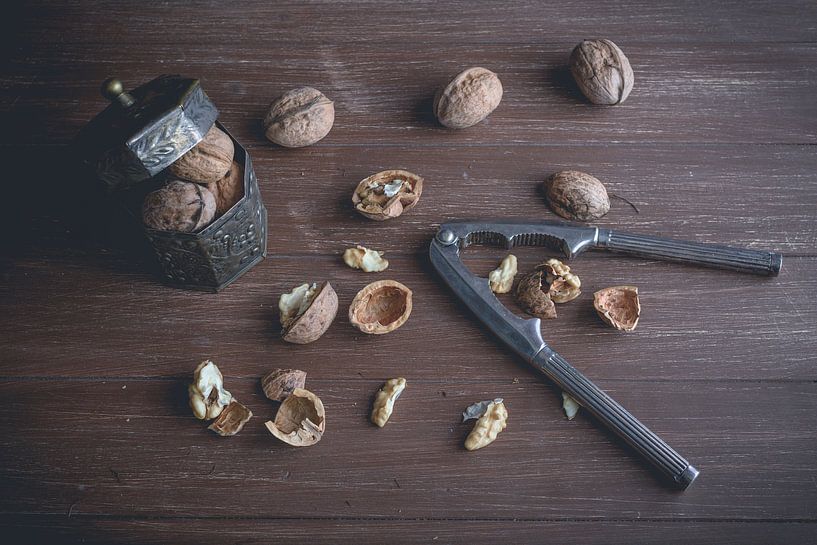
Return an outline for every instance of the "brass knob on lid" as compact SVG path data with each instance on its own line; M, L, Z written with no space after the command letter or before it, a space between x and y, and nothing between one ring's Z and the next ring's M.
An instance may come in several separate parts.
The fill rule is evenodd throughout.
M131 106L135 103L135 99L129 93L125 92L121 80L114 78L109 78L102 83L101 90L101 95L112 102L116 101L117 103L126 108Z

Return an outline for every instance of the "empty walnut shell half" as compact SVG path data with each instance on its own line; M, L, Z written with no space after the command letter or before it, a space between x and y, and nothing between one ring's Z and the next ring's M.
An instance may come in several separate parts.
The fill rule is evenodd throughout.
M349 318L352 324L361 331L368 334L383 334L391 332L403 325L408 319L412 310L412 291L401 283L391 280L382 280L371 283L358 292L351 304L349 310Z
M517 300L526 312L534 316L545 319L555 319L557 315L554 303L548 293L547 284L544 283L545 271L538 270L523 277L517 286L516 295ZM543 282L547 288L542 290Z
M297 388L304 388L307 373L303 371L295 369L275 369L264 376L261 380L263 390L267 398L274 401L283 401Z
M230 403L211 424L208 428L209 429L224 437L235 435L241 431L246 423L252 418L253 414L246 406L233 399Z
M234 154L234 144L230 137L214 125L199 143L174 162L169 168L174 175L185 180L205 184L216 182L227 174L233 162Z
M400 216L404 212L416 206L423 190L423 178L406 170L386 170L372 175L362 180L358 185L352 197L352 202L356 211L368 218L378 221L382 221Z
M297 387L284 401L280 407L273 421L268 421L264 424L273 436L290 445L299 447L315 445L320 440L325 430L325 411L322 402L313 392Z
M610 203L606 188L600 180L584 172L567 170L554 173L545 180L543 187L546 199L551 209L558 215L570 220L591 221L601 218L609 212Z
M624 331L631 331L635 329L638 323L641 309L638 294L638 288L633 286L615 286L602 289L594 293L594 307L603 321L616 329Z
M337 295L329 282L325 282L319 285L313 284L304 284L295 288L291 293L282 295L279 301L280 318L283 329L282 334L282 340L297 344L306 344L314 341L321 337L330 326L336 315L338 307Z

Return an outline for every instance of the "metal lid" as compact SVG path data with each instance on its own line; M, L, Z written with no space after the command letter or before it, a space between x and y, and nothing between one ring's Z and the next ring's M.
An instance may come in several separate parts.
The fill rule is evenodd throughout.
M113 102L82 129L76 141L80 155L96 172L99 178L112 189L123 189L153 177L171 164L198 143L213 125L218 114L217 109L200 86L199 80L165 74L127 93L119 80L112 78L102 84L102 95Z

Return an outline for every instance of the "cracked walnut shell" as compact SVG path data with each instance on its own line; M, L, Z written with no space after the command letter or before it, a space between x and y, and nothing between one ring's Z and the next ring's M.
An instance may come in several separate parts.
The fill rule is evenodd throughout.
M603 321L616 329L624 331L632 331L637 327L641 309L638 293L638 288L633 286L615 286L602 289L594 293L594 307Z
M551 209L558 215L567 219L587 222L601 218L609 212L610 202L605 186L596 178L583 172L567 170L554 173L545 180L543 187L546 199Z
M313 392L297 387L284 401L280 407L273 421L267 421L265 425L270 433L280 440L292 446L300 447L313 445L320 441L325 430L325 411L322 402Z
M317 89L310 87L302 87L291 90L277 99L271 104L263 122L267 139L282 146L292 148L303 147L316 143L329 133L333 125L335 112L333 102Z
M629 95L634 85L634 74L628 59L617 45L610 40L602 39L583 41L575 47L570 56L570 69L573 76L582 93L594 104L609 105L621 104Z
M203 184L214 183L224 177L230 169L233 162L234 152L234 144L230 137L214 125L199 143L173 163L169 168L170 172L179 178L189 181Z
M383 334L391 332L403 325L408 319L412 310L412 291L401 283L391 280L381 280L369 284L359 291L352 302L349 309L349 318L353 326L368 334Z
M460 129L470 127L484 120L500 103L503 92L502 84L496 74L482 67L474 67L465 70L459 74L444 87L437 92L434 99L433 108L435 116L441 124L449 128Z
M307 372L295 369L275 369L264 376L261 380L262 388L267 398L274 401L283 401L297 388L304 388Z
M282 294L279 300L280 319L282 327L282 337L284 341L299 344L306 344L314 341L321 337L330 326L336 315L338 307L337 295L329 282L323 282L319 287L315 282L311 285L305 283L295 288L289 293Z
M542 290L544 278L546 273L542 270L537 270L521 278L517 287L516 294L516 298L519 303L528 314L544 319L555 319L557 315L554 303L549 295L548 290Z
M216 206L215 197L207 188L199 184L177 180L173 180L161 188L150 193L145 197L142 208L143 223L149 228L162 231L193 232L200 230L209 224L215 216Z
M423 185L423 178L408 171L396 169L382 171L368 177L360 182L352 196L352 202L356 211L368 218L378 221L382 221L400 216L404 212L409 210L416 205L422 193Z

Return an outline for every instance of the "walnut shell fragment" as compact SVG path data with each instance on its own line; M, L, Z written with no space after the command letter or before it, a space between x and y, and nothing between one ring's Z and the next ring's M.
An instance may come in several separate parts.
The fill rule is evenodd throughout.
M230 169L234 159L234 143L228 135L213 125L202 140L173 163L169 168L170 172L181 179L202 184L214 183L226 175Z
M449 128L462 129L475 125L485 119L500 103L503 93L503 87L497 75L491 71L481 67L473 67L463 71L436 93L433 104L433 110L436 117L441 124Z
M605 186L596 178L583 172L567 170L554 173L546 179L543 186L546 199L551 209L560 216L570 220L591 221L601 218L609 212L610 202Z
M641 308L638 293L638 288L633 286L615 286L602 289L594 293L594 307L603 321L616 329L624 331L631 331L635 329L639 320Z
M283 401L297 388L304 388L307 373L303 371L295 369L275 369L264 376L261 380L262 388L267 398L274 401Z
M389 261L382 257L384 252L375 251L359 245L354 248L349 248L344 251L343 258L344 263L351 268L363 270L365 272L380 272L387 269L389 265Z
M145 197L142 208L143 223L149 228L163 231L192 232L198 231L210 223L215 216L216 204L214 195L204 186L194 183L177 180L172 180L161 188L150 193Z
M317 89L310 87L302 87L291 90L277 99L271 104L263 122L267 139L282 146L292 148L307 146L315 143L324 138L330 131L333 125L335 113L333 102Z
M201 420L208 420L218 417L226 406L232 401L232 395L223 388L223 377L217 366L211 360L205 360L197 366L194 372L194 378L188 389L190 407L196 417Z
M594 104L609 105L621 104L629 95L634 85L634 74L628 59L617 45L609 40L601 39L583 41L575 47L570 56L570 68L572 75L583 94Z
M311 446L320 441L325 430L325 411L322 402L313 392L297 387L284 401L280 407L273 421L268 421L264 424L273 436L290 445L298 447Z
M336 315L338 307L337 295L329 282L324 282L319 286L315 284L303 284L295 288L289 293L282 294L279 300L280 319L282 327L282 337L284 341L299 344L306 344L314 341L321 337L330 326Z
M207 184L207 187L214 196L216 204L216 216L221 216L236 204L244 195L244 170L242 165L236 162L233 162L228 172L221 178L214 182Z
M517 286L516 294L516 298L518 302L528 314L544 319L555 319L557 315L554 303L550 297L547 290L542 289L545 272L540 269L523 277Z
M212 423L208 428L221 436L231 436L235 435L241 431L246 423L250 420L253 414L246 406L233 399L230 403Z
M396 169L382 171L363 179L358 185L352 196L352 202L356 211L368 218L378 221L382 221L397 217L414 207L417 203L422 193L423 185L423 178L408 171Z
M351 303L349 310L349 318L353 326L368 334L383 334L391 332L403 325L408 319L412 310L412 291L401 283L391 280L381 280L369 284L359 291Z

